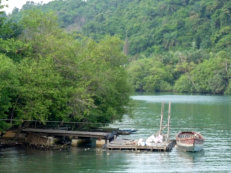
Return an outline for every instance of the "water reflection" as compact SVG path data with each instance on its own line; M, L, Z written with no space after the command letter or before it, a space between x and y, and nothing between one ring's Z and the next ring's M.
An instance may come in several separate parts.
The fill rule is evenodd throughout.
M187 152L183 151L179 148L176 146L176 152L178 156L184 159L184 160L193 164L200 161L201 159L201 157L205 156L205 150L201 150L200 152Z

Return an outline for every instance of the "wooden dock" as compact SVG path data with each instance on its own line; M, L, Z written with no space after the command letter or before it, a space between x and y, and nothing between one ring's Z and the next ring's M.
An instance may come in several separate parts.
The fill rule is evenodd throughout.
M139 143L139 140L121 139L117 139L108 143L107 142L106 148L110 150L124 150L143 151L171 151L174 147L176 143L176 141L174 140L170 140L170 125L171 107L171 103L169 102L168 110L168 114L167 125L163 125L164 111L164 104L162 103L161 111L160 124L160 128L158 132L154 135L154 134L148 138L146 142L143 143ZM164 132L165 129L167 129L165 133Z
M62 130L46 129L42 129L26 128L27 129L22 129L22 132L28 133L32 133L43 134L54 136L70 136L78 138L80 137L85 138L91 138L102 139L109 140L114 137L115 134L114 133L100 132L96 132L80 131L76 131Z
M171 140L167 142L157 143L151 146L139 146L137 145L137 141L133 140L125 139L117 139L107 144L106 148L110 150L125 150L142 151L171 151L174 147L176 143L176 141L175 140Z

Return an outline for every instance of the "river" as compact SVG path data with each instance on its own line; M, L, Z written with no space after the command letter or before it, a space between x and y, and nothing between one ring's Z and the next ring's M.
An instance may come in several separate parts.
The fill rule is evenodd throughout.
M18 172L27 173L38 173L43 172L50 173L66 173L87 172L91 173L114 172L129 172L147 172L145 173L155 172L231 172L231 96L213 96L191 95L163 95L140 95L132 96L134 107L132 117L125 115L122 122L116 122L110 125L111 127L128 128L133 128L139 130L135 134L128 136L120 136L123 138L133 138L131 139L145 138L158 131L161 108L161 103L165 101L165 120L167 117L167 102L172 101L171 122L171 138L174 139L177 132L185 130L191 130L200 132L205 138L204 151L196 153L188 153L180 151L176 146L171 152L144 152L108 151L92 148L73 148L68 151L44 151L28 150L13 148L5 149L0 151L0 172L5 173L14 173Z

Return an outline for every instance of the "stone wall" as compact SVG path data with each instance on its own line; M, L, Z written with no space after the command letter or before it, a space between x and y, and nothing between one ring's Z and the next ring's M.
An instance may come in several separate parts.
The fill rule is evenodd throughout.
M55 141L54 137L40 136L42 135L29 134L26 138L25 143L26 143L30 145L45 147L50 147L54 145Z

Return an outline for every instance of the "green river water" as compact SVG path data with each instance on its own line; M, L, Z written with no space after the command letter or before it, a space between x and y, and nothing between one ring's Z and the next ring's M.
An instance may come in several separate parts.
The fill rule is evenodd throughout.
M200 132L205 138L204 151L196 153L188 153L180 151L176 147L170 152L144 152L108 151L100 149L90 148L73 148L68 151L46 151L28 150L12 148L0 150L0 173L69 173L86 172L90 173L115 172L128 172L126 173L134 172L138 173L143 172L149 173L154 172L231 172L231 96L212 96L190 95L137 95L131 97L135 104L132 118L125 115L122 122L116 122L110 125L112 127L118 127L124 129L133 128L139 130L135 134L128 136L121 136L121 138L132 138L130 139L146 138L157 131L159 128L159 121L160 117L161 103L165 101L165 118L167 118L167 102L172 101L171 126L171 138L174 139L177 132L185 130L191 130Z

